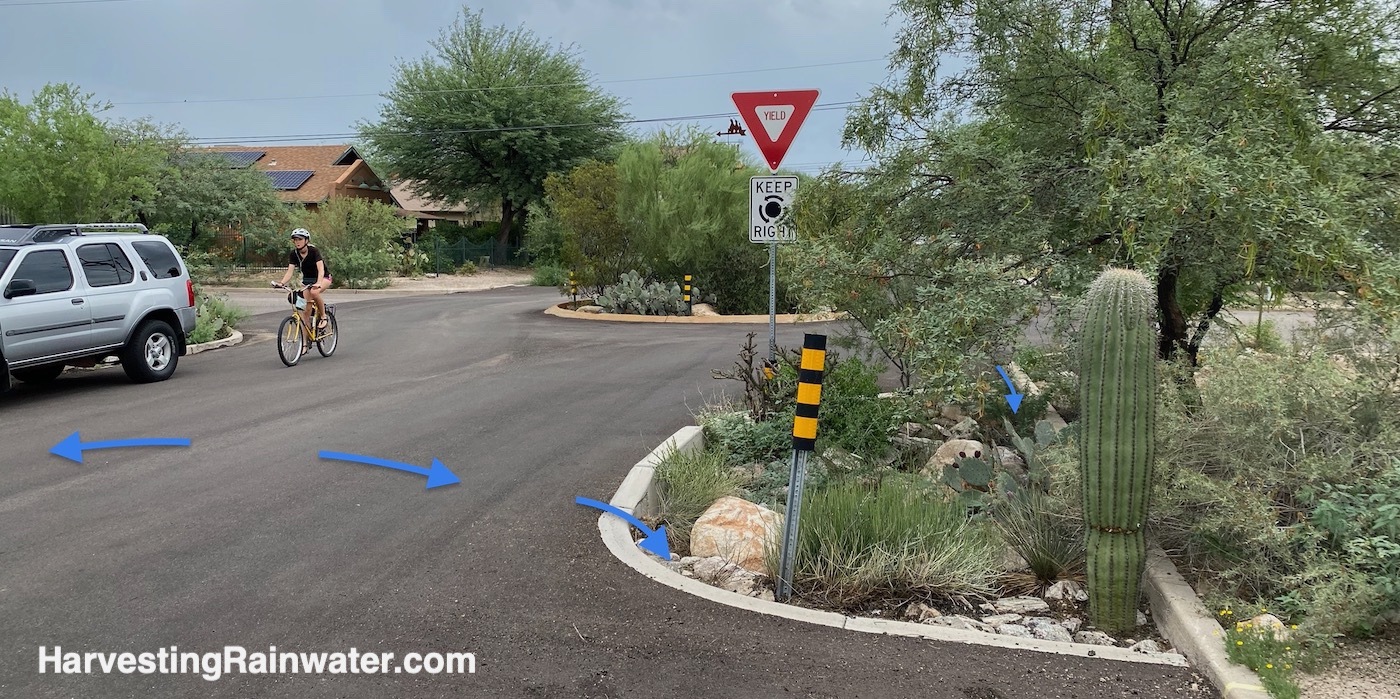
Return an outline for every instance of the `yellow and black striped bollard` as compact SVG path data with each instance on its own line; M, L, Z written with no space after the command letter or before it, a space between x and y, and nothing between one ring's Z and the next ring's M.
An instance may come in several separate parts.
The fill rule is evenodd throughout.
M814 450L818 428L818 418L826 350L826 335L805 334L799 371L793 434L793 450L786 508L785 527L781 550L780 570L775 599L786 600L791 596L801 506L808 456Z
M687 274L684 277L683 300L686 305L686 315L693 315L693 308L691 292L692 287L691 283L693 275Z
M570 294L574 305L577 306L577 285L574 271L569 271L569 282Z

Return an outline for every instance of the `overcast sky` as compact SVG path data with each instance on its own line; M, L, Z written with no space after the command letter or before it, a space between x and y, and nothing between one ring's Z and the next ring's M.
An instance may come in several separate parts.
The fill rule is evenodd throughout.
M72 82L117 106L108 116L149 118L178 126L198 139L234 139L253 146L263 137L317 135L299 143L349 143L358 121L375 118L399 59L420 58L463 6L448 0L0 0L0 87L25 101L47 82ZM551 44L574 44L585 67L603 87L624 100L631 117L642 119L735 112L730 96L732 91L811 88L822 90L818 105L858 100L885 78L898 20L888 0L481 0L472 4L490 25L523 26ZM833 161L852 163L866 156L841 149L844 107L812 113L782 165L812 172ZM691 121L713 132L727 128L726 117ZM761 162L751 139L730 137ZM742 72L835 63L843 64L760 72ZM708 77L674 77L708 73L734 73Z

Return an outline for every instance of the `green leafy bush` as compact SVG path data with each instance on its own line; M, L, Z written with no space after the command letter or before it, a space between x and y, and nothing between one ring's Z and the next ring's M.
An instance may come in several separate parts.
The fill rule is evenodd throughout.
M1178 550L1200 591L1276 606L1318 634L1365 631L1379 613L1396 609L1392 513L1400 506L1392 473L1400 446L1400 428L1394 385L1357 371L1347 359L1318 352L1284 355L1215 353L1197 375L1197 389L1168 379L1160 413L1160 476L1154 496L1153 526L1167 548Z
M336 288L382 288L388 285L388 276L403 249L400 242L404 231L404 224L392 206L371 200L349 197L340 197L329 200L315 211L299 212L296 225L309 229L313 235L312 241L326 256Z
M541 262L534 265L532 282L534 286L559 287L567 293L567 289L569 278L568 270L555 263L547 262Z
M200 344L230 337L234 328L248 316L247 312L230 302L224 296L205 296L201 290L198 296L196 310L196 327L187 340L192 344Z

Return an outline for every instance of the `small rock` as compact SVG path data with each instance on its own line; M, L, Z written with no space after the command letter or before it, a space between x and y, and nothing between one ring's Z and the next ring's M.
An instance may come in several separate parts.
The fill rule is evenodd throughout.
M1148 639L1140 642L1131 646L1129 651L1148 654L1159 654L1162 652L1159 646L1155 641Z
M694 578L697 576L692 570L685 569L681 569L681 574L687 577Z
M933 449L939 443L934 440L922 437L912 437L897 434L890 440L894 443L909 446L929 449Z
M736 569L743 572L737 572L726 579L719 585L722 589L744 595L750 595L754 590L757 580L756 576L741 569Z
M720 315L711 304L700 303L692 305L691 316L716 316Z
M680 562L683 567L692 567L704 559L696 556L688 556L681 558Z
M1083 622L1081 619L1071 617L1060 623L1072 634L1077 633L1082 628Z
M1073 635L1073 640L1077 643L1104 646L1117 646L1116 642L1112 637L1105 633L1097 631L1081 631Z
M765 588L755 596L760 599L771 602L775 601L775 595L773 590Z
M909 606L905 611L904 618L919 622L923 622L940 617L942 613L928 605L921 602Z
M994 601L993 605L998 614L1019 614L1026 615L1041 614L1050 612L1050 607L1044 600L1034 597L1014 597Z
M1004 571L1009 572L1014 572L1024 570L1029 568L1029 564L1020 554L1008 547L1003 553L1002 562Z
M965 439L954 439L943 444L928 463L927 468L940 474L945 467L955 464L957 458L983 458L988 453L985 447L981 442Z
M978 432L979 426L973 418L969 417L966 417L949 429L956 438L968 439Z
M1026 625L1030 630L1034 637L1043 640L1066 642L1073 642L1072 633L1060 623L1052 619L1046 618L1031 618L1026 620Z
M734 571L739 570L737 566L721 557L713 556L702 559L693 565L693 569L697 578L707 581L719 581L732 575Z
M944 418L955 422L963 419L964 414L960 406L948 404L940 406L940 415Z
M1282 641L1287 641L1291 639L1292 635L1290 631L1284 623L1279 618L1272 614L1262 614L1253 618L1250 622L1254 627L1267 630L1272 631L1275 639Z
M678 562L681 560L681 556L679 554L672 552L670 556L670 560L674 562Z
M1044 595L1045 601L1067 603L1074 602L1084 602L1088 600L1088 594L1078 582L1063 580L1057 582L1048 589Z
M576 309L580 312L594 314L599 314L604 313L603 307L595 305L587 305Z
M985 623L962 616L958 615L952 616L943 616L924 622L925 623L966 630L979 631L989 633L995 633L994 629Z
M1148 619L1146 615L1143 612L1139 611L1136 614L1136 623L1139 627L1147 625Z
M996 628L997 634L1030 639L1035 637L1027 627L1017 624L1005 624Z
M920 423L908 422L901 426L898 432L899 436L910 437L922 437L924 433L924 428Z
M997 462L1002 468L1010 470L1025 471L1026 467L1026 463L1020 454L1011 448L1003 446L997 446L994 451Z
M1025 617L1017 614L1004 614L984 617L981 621L995 628L1005 624L1015 624L1022 621Z

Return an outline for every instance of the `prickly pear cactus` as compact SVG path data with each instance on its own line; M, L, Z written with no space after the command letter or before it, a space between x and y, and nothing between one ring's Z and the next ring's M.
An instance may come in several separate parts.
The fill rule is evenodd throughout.
M1132 270L1108 269L1092 283L1084 303L1084 323L1079 345L1081 414L1079 444L1085 522L1087 529L1087 578L1092 624L1110 633L1129 633L1136 627L1136 612L1145 561L1145 526L1150 491L1155 447L1155 382L1156 341L1151 312L1155 305L1153 286L1143 274Z

